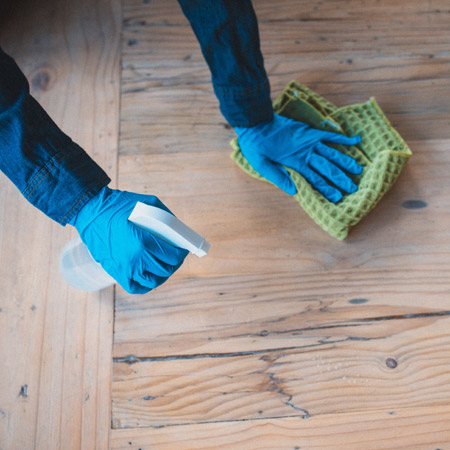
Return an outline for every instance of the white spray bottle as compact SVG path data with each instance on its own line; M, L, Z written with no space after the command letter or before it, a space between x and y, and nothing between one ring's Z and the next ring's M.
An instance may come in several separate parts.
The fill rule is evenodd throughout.
M145 204L138 201L128 220L145 230L150 232L171 244L187 250L199 257L205 256L209 250L210 244L201 236L173 215L159 208ZM97 291L117 283L92 257L86 245L78 237L68 242L60 255L60 270L65 280L75 288L85 291Z

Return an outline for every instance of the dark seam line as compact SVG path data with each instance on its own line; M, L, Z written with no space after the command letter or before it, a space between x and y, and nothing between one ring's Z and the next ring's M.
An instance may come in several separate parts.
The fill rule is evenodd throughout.
M308 348L319 347L328 344L333 344L346 341L348 338L337 341L319 341L318 343L301 346L297 346L280 348L238 352L213 354L209 353L190 355L182 355L146 357L137 357L133 355L130 355L126 357L118 358L113 358L113 363L123 363L132 364L138 362L152 362L178 360L187 360L207 358L223 358L247 356L260 355L271 353L288 351L293 350L299 350Z
M205 421L187 422L174 423L161 425L157 425L141 426L136 429L140 429L147 428L154 429L159 429L164 428L190 425L213 424L220 424L242 422L260 421L277 419L290 418L302 418L306 419L311 417L311 415L307 416L299 414L295 414L293 415L285 415L265 417L256 417L236 419L212 420ZM125 426L119 426L121 427L113 428L118 430L123 429L135 429L137 427ZM307 411L302 409L301 409L301 411Z
M400 315L387 316L368 318L352 319L351 322L368 322L383 321L396 320L411 319L422 318L433 317L448 316L450 315L450 311L446 310L442 311L427 313L416 313Z
M87 190L84 194L76 203L63 217L59 222L61 224L64 220L78 205L93 189L97 187L98 186L93 186Z
M58 162L58 161L54 159L59 155L59 153L55 155L41 167L38 171L27 184L26 188L22 191L23 196L28 196L27 191L31 189L36 182L36 179L45 175L42 175L44 171L48 171L44 173L46 173L52 169L54 165ZM51 166L50 168L48 167Z
M25 190L23 195L25 196L26 195L26 199L28 200L35 190L44 179L51 173L52 169L56 167L56 165L62 161L62 160L68 156L69 155L62 155L62 157L57 160L53 160L51 165L46 172L39 181L33 188L31 192L27 195L26 194L26 190ZM38 177L36 175L34 178Z

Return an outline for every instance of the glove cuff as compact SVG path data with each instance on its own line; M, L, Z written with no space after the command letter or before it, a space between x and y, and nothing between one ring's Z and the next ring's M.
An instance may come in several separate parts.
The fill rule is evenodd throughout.
M107 185L101 189L87 201L87 202L78 212L68 223L76 228L81 235L82 232L98 215L102 206L107 198L111 195L112 191Z

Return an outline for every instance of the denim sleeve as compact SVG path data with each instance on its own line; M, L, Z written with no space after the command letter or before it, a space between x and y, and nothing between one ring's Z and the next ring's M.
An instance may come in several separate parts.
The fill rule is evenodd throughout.
M249 127L263 121L270 121L274 115L270 98L270 87L267 75L265 71L260 45L257 19L250 0L178 0L185 15L188 19L199 42L204 56L211 72L214 91L219 101L221 111L225 118L232 127L240 126Z
M65 225L72 219L85 203L111 181L103 170L88 156L86 152L61 131L35 99L30 94L27 79L11 57L5 54L0 47L0 168L22 193L28 201L55 221Z

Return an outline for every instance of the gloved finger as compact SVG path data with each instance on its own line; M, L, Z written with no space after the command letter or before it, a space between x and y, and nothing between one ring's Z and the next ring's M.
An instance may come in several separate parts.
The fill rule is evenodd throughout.
M150 195L145 195L138 201L142 201L141 202L151 206L155 206L166 211L173 215L174 215L172 211L162 202L160 201L158 197Z
M152 267L150 270L143 270L138 274L134 275L134 278L142 285L153 289L159 286L165 282L175 272L179 269L183 262L181 262L175 266L171 266L169 269L169 274L166 276L159 276L154 272Z
M334 203L336 203L342 199L342 193L337 189L329 185L322 177L307 166L302 166L300 173L311 185L314 188L325 197L325 198Z
M339 151L324 144L319 142L315 147L316 153L322 156L331 161L341 168L344 169L350 173L357 175L361 173L363 169L361 165L356 162L353 158Z
M130 205L132 205L133 209L137 202L141 202L151 206L154 206L164 210L172 214L173 214L159 199L158 197L152 195L148 195L142 194L126 191L122 191L121 194L125 196L127 200L129 200Z
M320 155L313 153L310 158L309 163L311 167L334 184L339 188L344 191L348 193L354 193L358 188L351 179L342 170L327 159Z
M122 287L124 289L129 293L132 294L144 294L148 292L152 289L151 287L147 287L142 285L136 281L131 279L123 283L119 283Z
M297 191L295 184L292 180L286 169L280 165L271 161L267 159L263 159L255 164L254 164L249 160L250 163L254 168L261 175L281 189L285 192L290 195L295 195Z
M138 229L136 231L142 236L140 237L145 247L147 256L156 258L159 261L170 266L175 266L184 261L189 252L186 250L175 246L156 236L150 232L141 229L134 225L133 226Z
M162 284L166 281L167 281L168 277L160 277L150 272L145 271L141 273L134 275L134 277L135 281L149 290L150 290L154 289Z
M320 140L329 142L334 143L346 145L356 145L360 143L361 143L361 137L358 135L352 137L348 137L344 135L337 133L330 132L326 131L322 131L320 136L321 136Z
M131 276L124 271L110 270L112 268L105 264L105 260L98 263L101 264L104 270L126 291L131 294L144 294L151 290L147 287L142 285L131 278Z
M154 254L150 252L146 252L146 254L142 258L139 273L149 272L156 276L160 277L164 277L166 278L171 276L175 270L175 266L171 265L159 260Z

